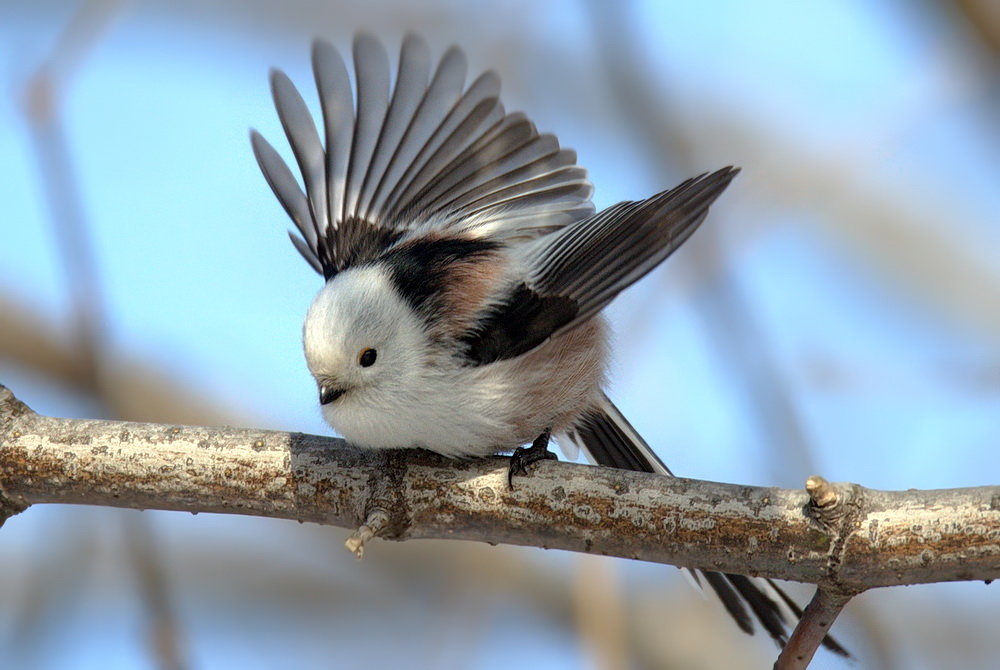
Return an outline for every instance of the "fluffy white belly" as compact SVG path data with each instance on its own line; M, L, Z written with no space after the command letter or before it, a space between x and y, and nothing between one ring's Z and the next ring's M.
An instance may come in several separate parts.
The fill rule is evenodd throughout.
M456 368L446 375L430 375L421 380L420 391L384 398L369 394L362 398L354 397L349 393L337 401L324 407L324 418L348 441L359 446L374 448L395 448L422 447L452 457L486 455L518 446L512 425L506 419L511 413L505 409L505 393L495 383L476 374L474 368Z
M350 442L359 446L373 448L421 447L452 457L483 456L512 449L532 440L547 428L557 432L567 429L577 417L595 401L603 384L606 350L603 322L595 320L520 357L476 367L463 366L455 359L446 359L426 368L417 379L400 380L400 384L382 393L347 394L323 408L326 421Z

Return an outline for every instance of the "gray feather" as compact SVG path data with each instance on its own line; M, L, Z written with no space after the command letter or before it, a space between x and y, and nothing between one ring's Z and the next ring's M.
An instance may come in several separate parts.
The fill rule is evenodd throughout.
M593 190L583 171L575 165L573 152L558 151L473 187L450 202L449 206L455 213L478 214L490 208L500 207L507 211L524 208L533 208L541 193L551 193L551 201L537 203L561 208L568 200L559 194L572 195L571 201L589 198Z
M379 133L375 150L364 180L358 207L358 215L362 218L370 219L372 214L371 200L377 187L381 185L384 174L409 128L426 88L430 72L430 53L426 43L412 35L408 35L402 44L399 62L399 73L385 121ZM459 91L464 82L458 82Z
M533 123L521 117L519 120L505 128L499 133L490 133L488 139L484 137L476 141L457 156L416 194L406 202L406 208L412 211L425 212L444 195L451 193L452 189L461 186L466 189L472 186L466 180L535 140L538 136ZM460 195L461 191L451 195Z
M322 265L315 252L300 237L295 235L290 231L287 232L293 245L312 268L318 273L323 274Z
M252 148L260 168L275 195L313 251L316 247L316 234L314 222L311 216L308 201L287 165L273 147L256 131L251 130Z
M326 201L325 157L323 148L312 117L298 91L285 74L276 70L272 70L271 77L272 94L279 117L299 166L305 186L314 223L317 230L326 229L328 215Z
M559 152L558 142L552 135L542 135L506 155L476 167L474 160L469 167L474 169L465 174L460 172L451 174L448 179L444 179L428 194L427 211L434 212L457 208L469 198L473 199L486 192L500 190L523 179L530 179L538 174L548 172L555 166L550 159L555 158Z
M504 111L497 98L488 98L480 101L466 114L464 108L471 97L467 95L456 107L421 150L390 195L388 201L393 203L387 214L389 220L395 221L404 212L415 211L414 200L437 178L466 151L472 143L503 121Z
M488 111L477 113L477 106L485 99L492 98L491 108L499 106L495 98L499 95L499 80L494 76L483 76L476 80L466 93L462 94L466 70L465 58L461 52L453 48L445 54L413 120L405 141L394 163L392 172L382 185L379 206L388 201L397 201L399 194L411 180L418 179L423 172L437 170L430 160L448 140L455 142L453 135L460 125L473 131L480 127Z
M383 45L370 35L360 34L355 38L353 51L357 86L357 115L346 185L346 218L359 215L358 207L362 188L385 118L389 99L390 81L388 56Z
M555 234L539 238L525 249L524 263L530 270L528 285L542 296L558 295L575 301L579 309L573 320L564 325L564 332L588 319L605 306L620 292L650 271L683 243L704 219L711 204L725 189L739 169L725 168L714 173L688 180L677 187L642 201L621 203L585 220L569 225Z
M461 50L449 48L430 77L431 63L426 42L408 34L400 50L398 80L391 86L389 58L383 46L370 35L358 35L353 46L355 85L353 89L345 62L330 44L321 40L313 44L312 60L322 113L325 147L300 93L283 73L271 75L275 104L301 173L304 192L276 152L258 135L252 139L255 154L267 180L303 237L295 246L314 269L317 264L327 278L384 250L374 243L394 244L407 229L432 225L511 242L528 240L579 220L592 212L590 185L573 152L560 149L554 137L540 134L522 113L507 114L499 100L500 82L495 73L486 72L466 88L467 62Z
M384 205L405 175L414 167L413 163L424 148L444 116L461 96L466 73L465 56L453 48L447 52L438 66L429 85L413 93L417 105L414 113L406 120L408 124L405 133L393 155L390 163L378 184L372 207L374 211L384 215Z
M339 54L328 42L318 40L313 44L312 59L315 79L320 100L326 139L326 166L329 221L335 229L345 217L346 182L354 128L353 94L345 65Z

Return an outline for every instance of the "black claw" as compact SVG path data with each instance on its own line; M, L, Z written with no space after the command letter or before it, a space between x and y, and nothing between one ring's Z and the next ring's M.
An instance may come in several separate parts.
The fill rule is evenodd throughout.
M508 488L513 489L513 478L515 474L528 475L527 466L542 460L557 460L557 455L547 449L551 436L551 429L547 428L544 432L537 437L529 448L519 447L515 449L510 458L510 463L508 473Z

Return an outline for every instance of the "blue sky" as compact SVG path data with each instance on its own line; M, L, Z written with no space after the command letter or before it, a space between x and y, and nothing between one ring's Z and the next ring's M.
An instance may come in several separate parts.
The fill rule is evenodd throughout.
M980 319L906 280L916 263L906 240L940 234L958 250L923 259L963 287L963 258L972 258L1000 288L1000 159L987 66L965 32L930 6L923 16L904 3L642 3L631 6L629 39L665 103L664 116L691 142L697 171L735 162L745 170L711 215L730 279L749 307L775 376L786 390L809 445L809 460L826 476L879 488L931 488L999 483L1000 335L996 319ZM325 433L301 354L300 323L319 281L286 241L288 222L259 174L246 137L251 126L283 145L267 87L267 70L278 65L307 90L309 39L319 33L340 41L358 27L376 31L395 49L407 16L426 32L438 54L451 42L467 48L474 67L499 67L510 107L523 109L577 152L594 180L599 207L671 186L648 160L613 104L593 44L594 25L577 3L506 3L488 9L467 3L433 3L395 19L345 10L345 19L303 4L301 18L268 11L259 20L181 3L128 4L75 70L61 108L105 297L109 353L148 362L261 426ZM612 396L678 474L764 485L798 486L811 473L776 458L706 322L700 306L718 294L719 275L679 256L609 308L618 336ZM56 323L67 324L67 293L19 95L25 77L47 52L71 14L58 2L0 8L0 292L16 297ZM1 380L41 413L91 415L93 406L0 358ZM873 236L884 243L861 248L854 233L839 235L836 217L869 200L889 203L903 228L884 227L885 211L871 211ZM238 539L251 522L164 516L171 537L181 543L197 520ZM574 644L556 634L538 640L555 667L578 667ZM966 586L937 587L970 597L968 606L1000 614L996 593L986 598ZM30 541L25 517L3 529L8 542ZM121 650L121 667L140 667L143 651ZM477 651L477 667L489 667L497 652L486 643Z

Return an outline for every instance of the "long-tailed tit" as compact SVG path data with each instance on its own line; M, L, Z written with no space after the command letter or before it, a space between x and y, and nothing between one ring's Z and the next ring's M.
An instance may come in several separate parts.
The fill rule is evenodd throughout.
M275 150L255 131L251 133L253 150L266 179L301 235L289 234L297 250L325 280L303 323L305 354L327 422L353 444L374 448L422 447L452 457L482 456L514 449L510 477L531 461L552 456L546 449L550 434L583 448L598 465L669 474L666 467L603 393L609 339L601 310L620 292L661 263L692 234L738 171L729 167L690 180L645 200L621 203L595 214L591 186L572 151L560 148L555 136L540 133L522 113L508 113L499 101L500 79L489 71L465 87L466 61L461 50L450 48L434 70L426 42L411 35L403 41L395 85L390 85L390 63L384 47L371 36L360 35L353 43L357 105L344 61L330 44L317 40L311 52L326 147L300 94L283 72L272 71L271 85L276 108L302 175L305 192ZM744 602L779 643L787 637L779 605L744 576L701 573L745 632L754 630Z

